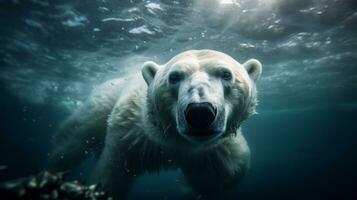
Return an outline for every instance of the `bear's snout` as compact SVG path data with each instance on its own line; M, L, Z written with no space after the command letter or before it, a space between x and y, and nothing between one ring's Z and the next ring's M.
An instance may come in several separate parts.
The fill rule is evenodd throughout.
M187 107L185 111L185 118L187 123L192 129L196 129L200 130L202 129L206 129L214 122L217 112L216 108L210 103L206 102L202 103L190 103Z

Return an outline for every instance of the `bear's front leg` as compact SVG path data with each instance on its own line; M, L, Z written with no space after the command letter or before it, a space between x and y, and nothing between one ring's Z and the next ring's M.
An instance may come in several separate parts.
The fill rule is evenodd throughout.
M133 174L132 171L125 166L125 157L118 152L113 146L107 146L105 147L98 164L92 175L95 182L99 183L105 190L109 192L110 196L112 196L116 199L127 199L130 190L133 182L136 175Z
M223 197L240 182L241 179L247 171L249 164L249 149L243 137L243 141L229 141L215 148L190 156L190 159L186 159L181 165L181 169L188 183L194 191L209 199L219 199Z

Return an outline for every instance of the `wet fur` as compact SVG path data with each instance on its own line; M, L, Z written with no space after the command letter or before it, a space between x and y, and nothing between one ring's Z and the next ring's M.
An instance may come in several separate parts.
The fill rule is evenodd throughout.
M100 156L97 166L93 172L93 179L100 183L118 199L126 198L134 179L145 172L152 172L170 168L180 168L193 190L207 196L221 194L235 185L245 173L249 165L249 148L239 128L242 121L255 112L256 97L255 85L251 83L247 84L253 88L245 88L241 86L233 88L233 94L237 93L241 100L230 100L242 115L233 116L234 120L228 121L227 132L219 141L208 144L201 144L189 142L178 134L168 114L164 112L158 115L156 104L152 99L159 98L150 96L159 91L162 96L169 95L154 84L148 88L141 76L137 75L126 80L122 79L112 81L105 84L91 96L84 105L65 121L54 138L54 149L49 162L50 168L54 170L72 169L86 158L86 151L93 151ZM167 106L171 101L168 96L165 102L160 102L160 106ZM237 105L233 102L238 102L243 105Z

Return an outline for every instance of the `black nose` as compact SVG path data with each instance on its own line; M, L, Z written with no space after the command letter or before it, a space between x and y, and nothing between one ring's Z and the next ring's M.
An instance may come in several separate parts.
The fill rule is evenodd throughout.
M186 122L193 128L196 129L202 129L207 128L212 124L214 120L216 115L216 111L212 104L208 103L192 103L187 106L185 113Z

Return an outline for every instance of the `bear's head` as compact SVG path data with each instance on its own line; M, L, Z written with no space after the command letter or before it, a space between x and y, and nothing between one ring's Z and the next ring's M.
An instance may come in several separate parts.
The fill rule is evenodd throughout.
M161 66L151 61L144 63L142 70L143 77L148 85L146 113L149 126L153 128L160 129L160 133L159 137L166 140L182 140L203 143L211 143L225 137L236 134L242 121L246 119L251 115L255 113L255 109L257 102L255 82L260 76L262 71L262 67L259 61L251 59L243 64L238 63L235 59L221 52L210 50L192 50L181 53L174 57L167 63Z

